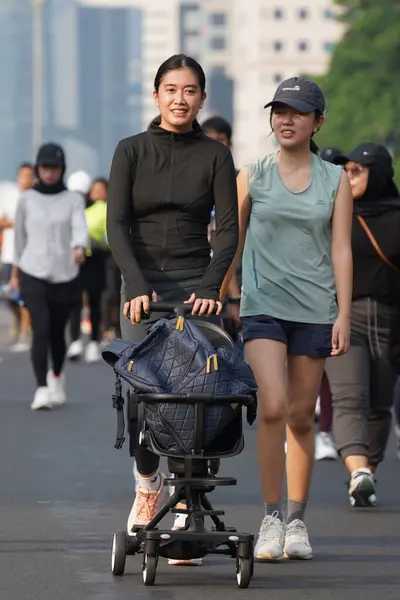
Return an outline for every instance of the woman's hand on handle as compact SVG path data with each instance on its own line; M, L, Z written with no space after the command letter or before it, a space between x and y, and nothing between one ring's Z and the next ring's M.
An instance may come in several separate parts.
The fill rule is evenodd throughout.
M196 298L195 294L193 293L188 300L183 303L188 304L193 304L192 315L203 316L209 316L213 314L220 315L222 308L222 302L210 299L206 299Z
M125 318L130 320L132 324L139 324L141 321L143 312L148 315L150 308L150 298L147 294L143 296L139 296L135 298L130 301L125 302L123 312ZM158 302L157 294L153 291L151 299L152 302Z

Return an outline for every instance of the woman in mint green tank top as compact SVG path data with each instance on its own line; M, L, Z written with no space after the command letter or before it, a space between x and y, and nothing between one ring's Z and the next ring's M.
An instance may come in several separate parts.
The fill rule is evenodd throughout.
M279 146L278 151L243 169L238 177L240 239L237 260L243 251L243 278L240 309L246 358L253 370L258 386L259 415L258 450L261 480L266 504L266 509L255 550L255 557L260 560L278 560L283 557L311 559L312 551L304 519L314 456L314 412L326 357L339 355L347 351L349 340L349 325L352 285L351 225L352 221L352 194L347 176L340 167L322 160L316 155L317 147L311 139L324 123L325 99L319 87L311 81L295 77L281 83L272 101L266 107L271 106L271 125ZM287 442L288 515L285 520L282 504L282 493L285 465L285 431ZM231 269L230 296L237 297L239 293L234 276L236 259Z

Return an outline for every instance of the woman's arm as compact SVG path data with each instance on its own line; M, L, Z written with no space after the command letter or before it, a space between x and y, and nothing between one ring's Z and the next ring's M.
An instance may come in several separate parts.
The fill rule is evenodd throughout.
M76 249L80 248L86 250L88 246L88 231L85 213L85 205L81 196L78 193L74 194L72 209L71 238L71 245L72 249Z
M350 185L347 174L343 172L341 178L334 205L332 221L332 260L336 285L339 310L339 316L349 320L350 317L352 297L353 277L353 266L351 242L352 223L353 213L353 199Z
M222 285L220 298L223 300L227 292L231 298L239 298L241 293L237 282L237 268L243 252L251 206L249 197L248 186L248 180L249 176L247 167L240 171L237 180L238 212L239 228L239 240L236 254Z
M107 210L107 238L111 252L123 276L125 283L126 300L131 300L136 297L143 296L151 296L152 290L144 278L135 256L132 246L130 235L130 231L132 220L132 195L133 173L135 157L129 154L133 151L124 142L120 142L115 151L111 168L108 193Z
M353 201L350 185L347 175L343 171L335 200L332 219L332 260L335 279L339 311L338 317L333 327L332 334L332 345L331 356L338 356L346 352L350 344L350 321L353 279L353 268L351 240Z
M200 288L196 290L196 298L218 300L222 283L236 252L238 241L238 224L237 201L236 174L232 157L230 150L226 149L222 161L217 168L214 177L213 193L214 197L216 230L215 235L215 244L213 250L213 255L209 266L203 278Z
M26 230L26 225L25 221L26 217L26 210L25 199L23 195L19 201L17 207L15 218L14 227L14 258L13 265L14 267L13 271L16 276L19 270L21 257L25 248L27 239Z

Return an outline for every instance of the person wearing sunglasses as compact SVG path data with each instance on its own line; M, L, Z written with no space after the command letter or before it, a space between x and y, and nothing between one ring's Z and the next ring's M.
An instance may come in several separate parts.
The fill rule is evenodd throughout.
M397 375L396 371L400 362L400 321L398 316L400 303L400 196L393 179L394 175L392 157L384 146L365 142L348 154L336 157L335 164L343 164L350 181L354 200L352 242L354 273L350 346L347 354L325 362L333 397L333 434L340 454L350 474L349 489L349 498L351 506L368 507L377 505L374 472L383 460L391 428L393 394Z

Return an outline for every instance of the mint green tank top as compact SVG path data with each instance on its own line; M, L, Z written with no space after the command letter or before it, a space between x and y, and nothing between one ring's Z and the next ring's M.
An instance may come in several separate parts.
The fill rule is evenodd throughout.
M311 182L307 189L299 193L293 193L286 188L281 178L277 164L277 152L249 165L249 193L251 209L243 256L243 278L242 282L241 317L260 315L267 315L280 319L303 323L330 324L336 320L338 311L331 253L332 236L331 221L334 203L342 172L341 168L312 155Z

